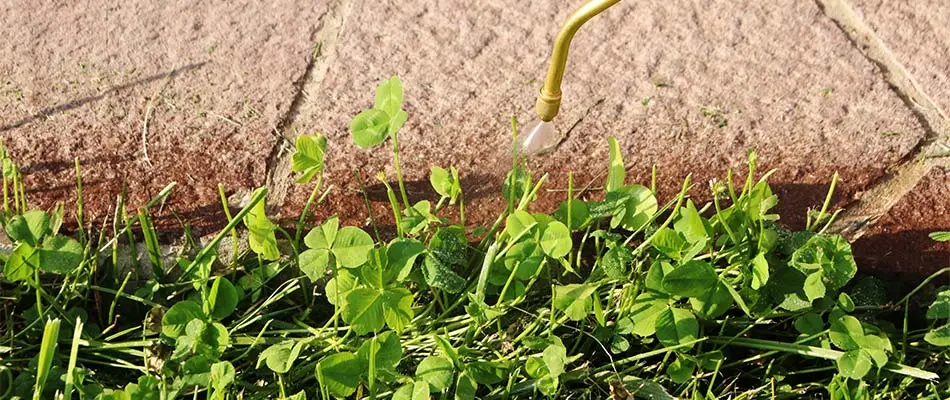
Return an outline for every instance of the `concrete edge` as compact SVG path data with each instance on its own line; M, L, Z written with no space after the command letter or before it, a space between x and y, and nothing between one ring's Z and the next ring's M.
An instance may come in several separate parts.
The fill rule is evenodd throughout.
M877 34L855 11L854 7L846 0L815 0L821 11L838 26L862 55L879 68L884 79L919 120L925 131L926 135L906 157L888 170L886 175L868 187L856 201L840 214L830 230L841 234L852 242L858 239L883 216L887 213L928 174L934 166L947 163L942 159L950 154L950 120L947 115L920 86L914 77L894 54L889 47Z
M313 39L314 52L304 74L297 83L298 90L289 109L275 130L280 137L271 150L267 161L265 185L269 188L268 200L271 205L278 207L283 205L294 183L293 173L290 167L290 158L294 150L294 142L300 134L297 129L298 119L310 96L317 94L330 67L336 60L335 48L338 43L352 9L352 2L348 0L332 0L329 9L322 21L322 25L316 32Z

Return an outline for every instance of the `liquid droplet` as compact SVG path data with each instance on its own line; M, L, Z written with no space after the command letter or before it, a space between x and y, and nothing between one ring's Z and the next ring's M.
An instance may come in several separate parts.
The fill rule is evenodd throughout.
M559 143L561 139L552 122L548 121L539 121L529 125L525 131L525 135L520 147L523 154L528 155L537 155L552 150Z

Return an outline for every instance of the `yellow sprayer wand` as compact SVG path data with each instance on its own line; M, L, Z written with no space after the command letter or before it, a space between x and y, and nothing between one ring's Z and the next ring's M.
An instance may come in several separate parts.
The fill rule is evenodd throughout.
M619 2L621 0L591 0L572 14L564 24L554 43L549 66L544 85L541 89L537 98L536 109L540 121L527 129L527 135L522 145L522 150L526 153L537 153L552 148L560 140L551 122L559 111L561 100L561 84L572 39L580 27L593 17Z

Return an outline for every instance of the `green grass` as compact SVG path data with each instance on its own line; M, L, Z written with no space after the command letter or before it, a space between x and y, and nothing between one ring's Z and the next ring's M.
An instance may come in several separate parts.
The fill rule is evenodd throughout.
M359 227L342 226L336 216L312 224L308 216L330 193L322 184L327 139L316 134L299 137L291 167L312 192L299 220L276 223L265 214L266 188L255 190L246 206L233 215L224 203L228 224L207 243L186 245L170 262L164 255L151 221L151 209L173 193L173 183L143 208L128 213L120 196L114 216L94 229L84 221L81 172L77 164L76 235L62 235L63 206L50 211L29 210L17 166L2 150L4 207L0 222L14 246L1 257L0 398L121 399L327 399L331 398L468 399L561 398L565 399L940 398L950 392L950 289L934 287L933 282L949 272L945 268L898 297L888 297L887 284L873 277L860 277L848 242L825 231L837 214L829 209L830 195L819 209L809 212L806 231L792 232L782 227L772 210L778 202L750 152L746 177L736 184L732 173L710 184L713 202L697 206L687 194L698 189L687 179L678 195L664 203L655 198L656 168L648 187L627 182L619 143L611 138L606 180L596 201L579 197L571 176L563 203L552 213L536 213L531 206L548 177L535 177L516 153L500 194L507 202L492 225L472 229L464 224L465 198L457 168L432 167L430 181L440 200L409 203L399 164L398 131L406 120L401 82L395 77L378 87L374 107L356 116L350 126L355 144L366 149L391 140L397 184L380 175L393 214L378 217L396 224L395 237L380 237L373 219L372 235ZM143 237L146 251L140 258L128 244ZM457 206L459 221L439 217ZM933 239L948 240L947 234L935 233Z

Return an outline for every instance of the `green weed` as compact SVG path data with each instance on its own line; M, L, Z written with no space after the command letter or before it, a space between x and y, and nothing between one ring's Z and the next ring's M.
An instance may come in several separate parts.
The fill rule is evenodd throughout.
M710 185L713 201L699 206L687 195L695 189L687 177L678 196L663 203L655 196L655 177L649 187L628 182L619 143L612 137L603 194L597 201L578 197L570 177L566 199L553 213L533 212L531 205L548 177L535 178L516 152L501 194L507 203L491 226L469 230L464 221L465 198L458 169L433 165L429 181L440 200L409 203L399 163L398 131L407 122L401 81L395 76L378 86L373 108L356 115L350 126L354 144L365 149L391 141L397 189L382 175L396 229L395 238L375 238L359 227L341 225L336 215L310 226L308 215L331 191L322 187L328 140L320 135L301 135L291 162L300 184L314 186L292 234L265 214L266 188L254 190L246 207L232 215L220 190L229 224L207 242L188 245L168 263L151 221L151 208L173 192L173 184L133 215L126 214L123 196L118 201L109 240L105 229L82 229L77 240L59 233L64 210L29 211L19 171L3 151L4 205L1 225L14 247L3 257L0 336L0 398L159 399L192 398L226 399L387 398L405 400L547 398L600 399L831 398L940 398L950 391L950 288L933 288L932 282L949 270L939 271L901 299L890 299L875 278L854 279L858 268L847 240L824 232L838 214L829 209L830 193L820 210L809 213L805 232L783 229L772 210L779 202L750 152L746 179L737 187L731 173ZM134 230L146 243L145 267L137 266ZM439 217L447 207L459 207L459 222ZM238 246L238 225L246 227L248 247ZM80 193L76 221L84 222ZM218 251L232 253L227 263L219 261Z

